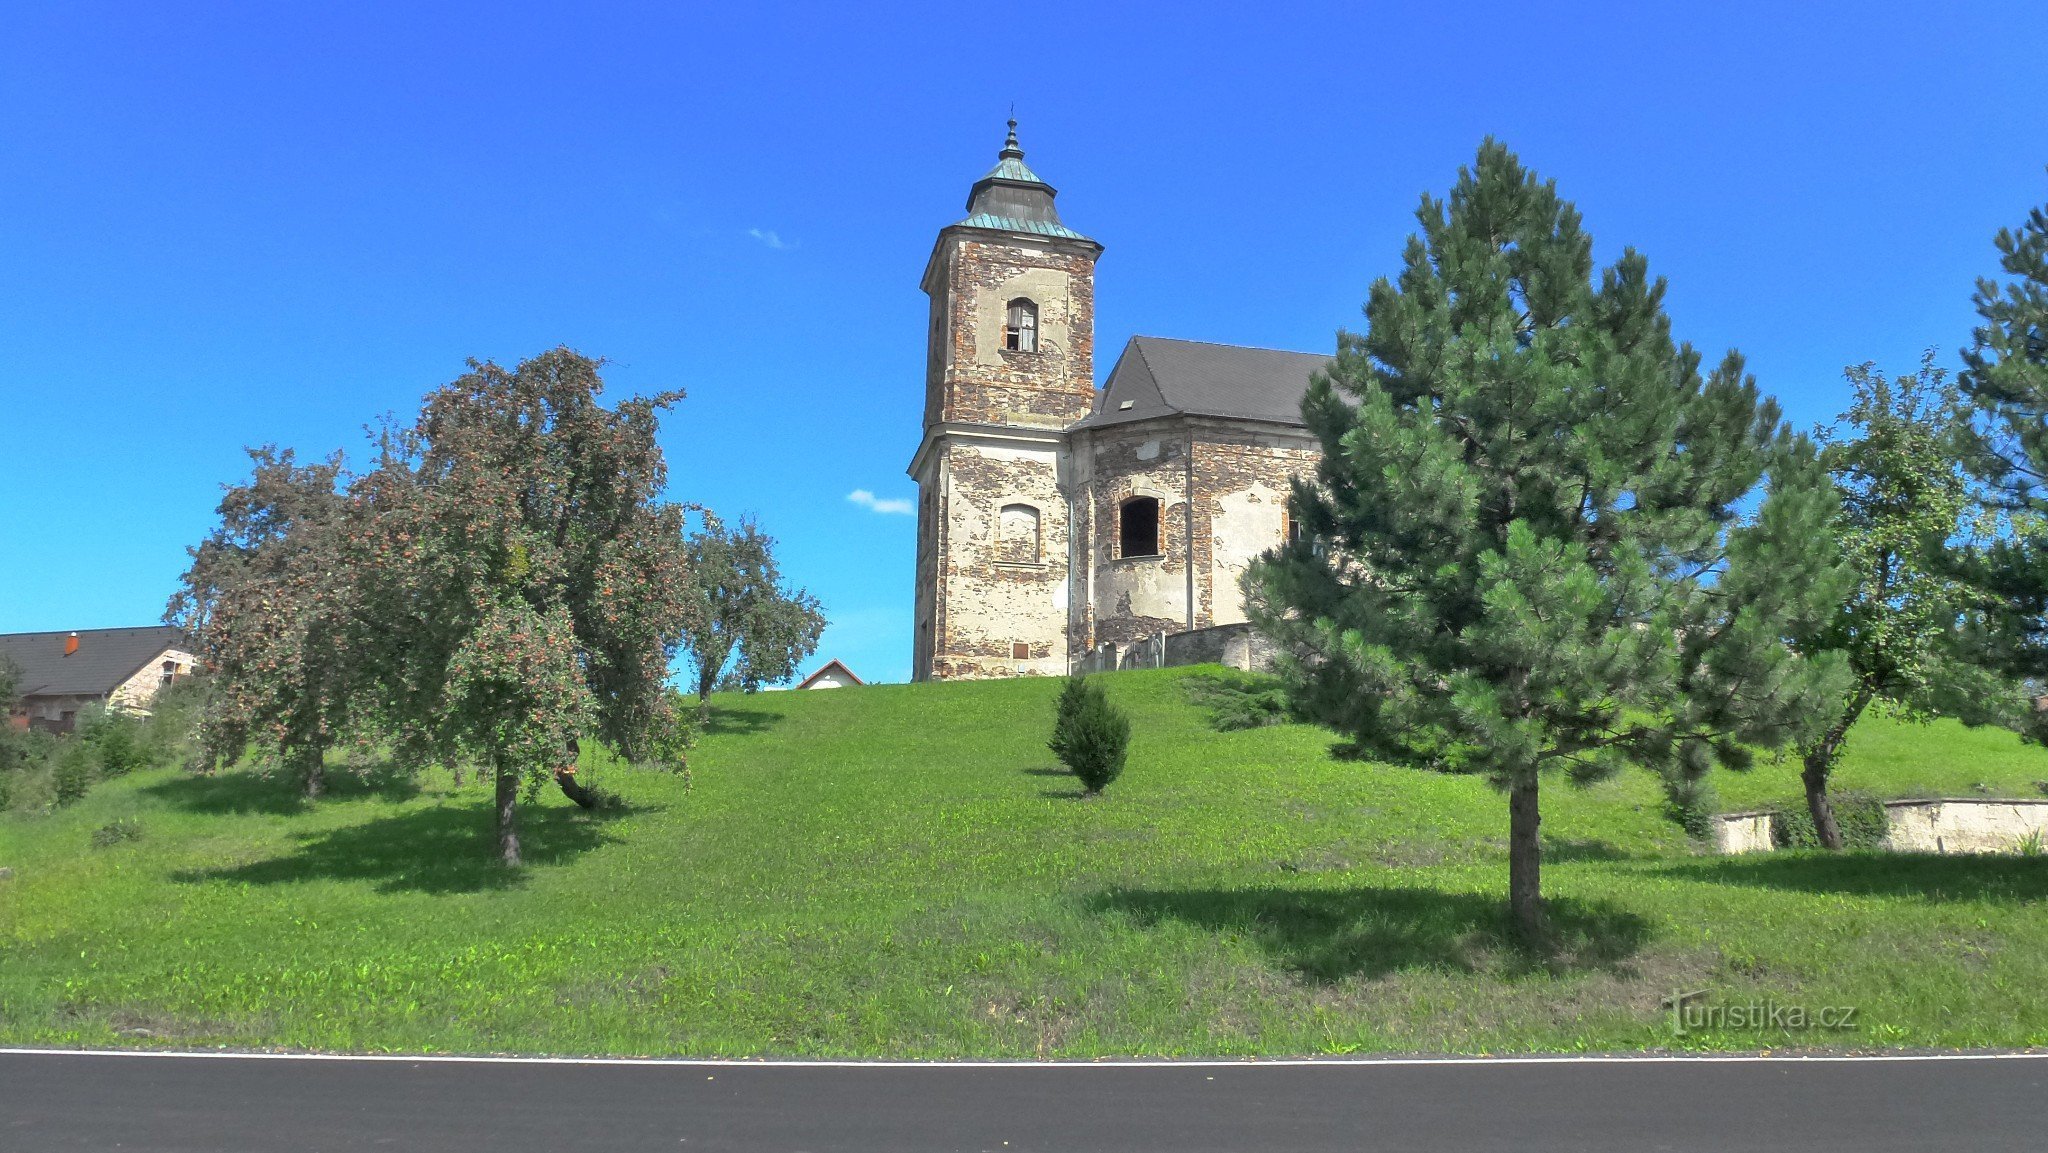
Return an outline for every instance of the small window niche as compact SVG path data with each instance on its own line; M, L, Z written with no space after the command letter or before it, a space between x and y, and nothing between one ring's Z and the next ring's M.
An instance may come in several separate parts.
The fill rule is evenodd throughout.
M1013 503L1001 507L998 523L997 560L1005 563L1042 564L1042 553L1039 510L1033 506L1021 503Z
M1293 513L1291 509L1283 508L1282 515L1282 536L1283 544L1289 545L1298 543L1302 540L1304 535L1301 523Z
M1119 556L1123 558L1151 557L1160 555L1160 521L1161 501L1152 497L1133 497L1122 502L1119 511Z
M1011 649L1011 659L1018 661L1024 661L1030 659L1030 653L1029 644L1022 642L1013 642Z
M1025 297L1010 300L1007 307L1004 347L1009 351L1031 353L1038 351L1038 309L1034 302Z

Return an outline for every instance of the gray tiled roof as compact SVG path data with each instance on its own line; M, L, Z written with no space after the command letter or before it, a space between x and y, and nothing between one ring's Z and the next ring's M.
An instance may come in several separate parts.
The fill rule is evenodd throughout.
M1098 427L1175 414L1228 417L1302 426L1301 403L1314 372L1332 362L1332 355L1243 347L1183 340L1141 336L1130 339L1110 376L1094 412L1077 427Z
M18 671L17 692L21 695L107 695L169 648L193 652L189 638L169 625L77 631L79 650L68 657L63 653L70 631L0 634L0 659Z

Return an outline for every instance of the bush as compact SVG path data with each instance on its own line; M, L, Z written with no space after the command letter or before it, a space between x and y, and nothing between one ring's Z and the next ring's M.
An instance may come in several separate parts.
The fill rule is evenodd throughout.
M1715 818L1719 811L1718 797L1711 783L1706 778L1688 779L1677 773L1664 774L1663 782L1666 796L1663 809L1664 816L1680 826L1692 840L1712 841L1715 833Z
M52 780L56 803L61 805L69 804L84 798L100 775L92 747L83 740L75 737L62 742L54 758Z
M1127 716L1109 702L1101 686L1085 677L1068 678L1057 705L1055 731L1048 747L1082 781L1085 795L1096 795L1120 775L1126 760L1131 726Z
M136 717L99 706L92 706L81 713L77 728L77 737L91 750L101 777L122 776L152 764L152 750L145 732L145 722Z
M1220 674L1199 673L1188 676L1183 680L1183 690L1189 702L1206 710L1212 727L1220 731L1237 731L1283 723L1292 719L1292 711L1284 683L1277 677L1230 670Z
M95 848L106 848L120 843L139 840L143 835L143 825L138 817L124 817L103 826L92 834L92 843Z
M1876 849L1884 847L1888 829L1888 813L1881 799L1869 793L1850 790L1830 794L1831 805L1846 849ZM1780 848L1807 849L1822 847L1810 813L1803 801L1776 806L1771 811L1771 827L1774 844Z

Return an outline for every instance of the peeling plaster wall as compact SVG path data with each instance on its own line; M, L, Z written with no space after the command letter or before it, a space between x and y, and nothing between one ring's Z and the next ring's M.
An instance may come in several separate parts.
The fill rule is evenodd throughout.
M1089 510L1091 536L1081 558L1090 609L1081 620L1075 647L1085 650L1105 641L1123 646L1144 637L1190 628L1189 502L1190 450L1185 430L1165 421L1084 431L1076 448L1078 494ZM1125 557L1120 554L1121 503L1132 497L1150 497L1160 501L1158 557Z
M942 234L925 286L932 298L932 346L928 361L926 423L967 422L1061 430L1086 416L1093 402L1093 248L1049 242L1039 245L949 232ZM1014 352L1003 348L1007 303L1017 297L1028 297L1039 307L1037 352Z
M1195 540L1199 579L1197 583L1197 627L1241 622L1246 619L1239 579L1255 557L1283 542L1287 501L1293 475L1312 476L1320 455L1318 443L1304 431L1265 430L1219 422L1204 422L1195 428L1195 491L1199 502Z
M931 674L945 679L1026 674L1063 675L1067 670L1066 622L1068 617L1068 508L1059 484L1061 451L1055 446L1036 448L1012 445L958 443L949 448L944 461L943 533L946 544L939 578L945 608ZM1021 504L1036 509L1037 541L1005 540L1001 508ZM1014 655L1019 644L1026 646L1023 658Z
M1283 539L1285 498L1292 474L1312 474L1318 455L1315 441L1304 432L1239 422L1174 417L1078 432L1075 449L1079 490L1090 521L1081 528L1089 544L1076 575L1077 596L1087 603L1070 621L1071 645L1079 653L1104 642L1126 645L1150 636L1245 620L1238 578L1254 558ZM1149 559L1119 557L1121 504L1134 495L1161 499L1161 557Z
M940 679L1066 673L1068 665L1071 507L1063 487L1069 467L1064 430L1087 415L1093 403L1093 245L949 229L941 233L923 285L932 299L924 443L912 468L920 489L914 677ZM1004 348L1008 303L1023 296L1037 307L1038 348L1030 353ZM1022 504L1033 512L1012 516L1012 529L1035 523L1036 541L1003 538L1001 509Z

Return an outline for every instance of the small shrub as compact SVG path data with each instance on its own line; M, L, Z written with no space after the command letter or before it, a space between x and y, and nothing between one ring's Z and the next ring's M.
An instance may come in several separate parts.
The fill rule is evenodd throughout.
M96 848L105 848L125 842L140 840L143 835L143 827L139 818L125 817L103 826L92 834L92 845Z
M1292 711L1284 684L1277 677L1232 671L1221 674L1193 674L1183 680L1183 690L1189 702L1207 711L1210 726L1220 731L1237 731L1284 723L1292 718Z
M1881 799L1871 794L1850 790L1830 794L1830 800L1845 849L1878 849L1884 847L1888 831L1888 813ZM1822 847L1810 813L1803 801L1776 806L1770 811L1773 842L1780 848L1805 849Z
M1705 779L1687 779L1675 773L1666 776L1664 782L1666 797L1663 808L1664 816L1684 829L1689 838L1698 841L1712 841L1715 831L1715 819L1719 811L1718 797L1711 783Z
M63 742L56 753L52 770L52 782L55 802L59 805L68 805L85 797L100 776L93 748L81 739L73 738Z
M77 738L91 749L103 777L121 776L150 765L152 751L144 731L144 722L130 715L96 706L83 711L77 729Z
M2039 857L2048 856L2048 841L2044 841L2042 830L2036 829L2016 841L2013 850L2019 855L2025 857Z
M1057 708L1054 735L1048 746L1082 783L1085 795L1097 795L1121 774L1126 760L1130 733L1129 717L1110 703L1100 685L1084 677L1070 678L1062 692Z

